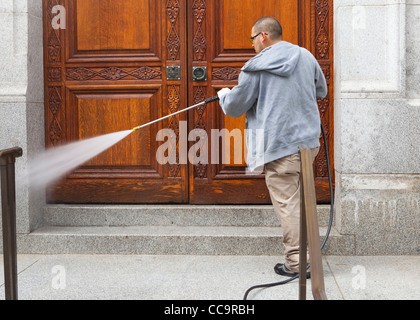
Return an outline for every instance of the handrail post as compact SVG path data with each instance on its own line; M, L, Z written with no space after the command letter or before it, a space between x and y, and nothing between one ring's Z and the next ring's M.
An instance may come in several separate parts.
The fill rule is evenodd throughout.
M5 290L5 294L6 300L18 300L17 268L17 255L16 232L16 202L15 179L15 159L22 156L23 152L21 148L14 148L0 151L0 167L1 189L2 215L3 243L4 268Z
M307 294L300 291L306 290L306 281L302 280L306 278L306 237L308 244L310 257L312 293L315 300L327 300L325 290L321 248L317 212L316 194L315 190L313 170L313 161L310 149L300 149L301 161L301 193L302 201L301 206L302 210L301 214L300 257L299 256L300 264L299 270L300 282L300 288L299 297L305 299Z

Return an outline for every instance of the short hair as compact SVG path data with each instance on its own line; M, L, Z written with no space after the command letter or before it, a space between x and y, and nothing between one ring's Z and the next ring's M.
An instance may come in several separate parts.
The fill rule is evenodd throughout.
M256 21L253 27L254 27L255 31L259 33L260 32L266 31L270 36L273 40L281 39L282 37L282 27L279 21L276 19L272 17L267 16L261 18Z

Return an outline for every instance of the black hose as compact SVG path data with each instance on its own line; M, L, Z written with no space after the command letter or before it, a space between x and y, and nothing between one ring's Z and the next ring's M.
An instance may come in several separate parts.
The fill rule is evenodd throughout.
M324 143L326 153L326 157L328 173L330 192L331 203L329 224L326 235L321 245L321 250L323 249L329 237L331 230L333 221L334 211L334 194L332 180L330 164L329 157L329 153L325 131L323 126L321 122L321 127ZM245 293L243 300L247 300L248 295L252 290L260 288L268 288L285 284L290 282L300 277L297 275L295 276L280 282L258 285L252 287L248 289ZM307 268L311 267L309 264Z

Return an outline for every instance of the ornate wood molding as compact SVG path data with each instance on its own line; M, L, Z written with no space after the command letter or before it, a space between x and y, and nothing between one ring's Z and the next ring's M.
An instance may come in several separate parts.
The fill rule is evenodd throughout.
M62 140L63 130L62 126L60 125L59 118L59 112L62 107L63 103L62 92L62 86L57 86L55 87L49 87L48 94L48 105L52 115L50 122L48 135L49 141L52 145L57 145Z
M212 74L213 80L217 80L232 81L238 80L241 71L239 68L235 68L227 66L226 67L220 68L214 68Z
M205 118L206 120L206 105L195 108L196 110L195 115L196 113L194 128L197 129L202 129L208 132L207 128ZM208 165L200 163L194 166L194 178L203 179L207 178ZM198 104L206 99L206 87L196 86L198 87L194 87L194 94L193 103Z
M316 29L316 59L329 59L329 49L330 45L329 36L329 27L328 23L330 6L329 5L329 0L315 0L315 14L317 18L315 23Z
M168 88L168 107L171 113L177 112L180 108L181 97L180 94L180 85L173 85ZM169 178L181 178L181 167L179 159L179 152L177 152L176 159L176 164L167 164L169 171ZM179 142L180 136L179 121L178 117L174 116L169 118L169 123L168 128L172 130L176 135L177 146L176 147L179 151Z
M206 60L207 43L206 40L205 33L203 30L205 27L206 9L207 11L206 2L203 0L195 0L192 7L193 11L194 19L194 35L193 42L194 60L198 61L202 61Z
M168 59L173 60L179 60L180 47L179 28L180 28L179 24L180 5L179 0L168 0L166 7L167 14L170 24L170 29L169 34L166 41L167 45L168 55Z
M47 78L48 82L62 82L62 68L60 67L48 67L47 70Z
M63 56L62 35L61 30L55 30L52 26L52 22L54 17L52 13L54 5L63 5L62 1L58 0L47 0L45 5L47 16L44 28L46 47L46 57L45 61L46 65L45 74L48 84L45 89L45 98L46 102L45 113L45 117L48 128L46 131L46 145L51 146L58 145L64 139L65 132L62 121L62 114L65 113L64 104L62 66Z
M333 17L332 8L332 0L314 0L314 42L314 54L320 65L326 78L328 86L328 95L323 99L318 99L318 103L320 114L325 131L328 140L333 136L333 128L330 127L331 120L329 119L332 112L331 107L332 109L331 101L333 101L333 92L331 92L332 80L332 75L331 70L333 61L332 52L332 21ZM321 148L314 166L316 177L328 177L327 164L325 157L324 141L321 138ZM329 153L333 153L331 149Z
M166 3L167 25L167 36L166 40L167 56L167 61L172 61L181 60L181 41L180 37L181 27L180 16L181 12L181 4L179 0L168 0ZM180 137L179 130L179 116L169 117L167 128L172 130L176 136L176 164L166 164L168 174L168 178L181 178L181 166L179 163L179 141ZM180 110L181 102L181 84L171 85L167 84L167 97L168 113L173 113Z
M62 46L60 38L60 30L56 30L52 27L51 23L54 19L52 12L54 6L62 4L57 0L49 0L47 3L48 24L47 28L48 36L48 63L61 63L61 54Z
M150 67L146 66L142 66L142 67L131 70L118 67L98 68L88 68L84 67L72 68L68 68L66 71L66 76L67 80L85 81L92 80L107 80L111 81L126 80L134 79L135 80L142 80L161 79L162 73L160 69Z

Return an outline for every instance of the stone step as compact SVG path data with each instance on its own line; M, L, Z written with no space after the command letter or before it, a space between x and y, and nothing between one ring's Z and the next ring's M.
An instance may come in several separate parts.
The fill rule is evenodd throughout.
M44 225L49 226L173 226L247 226L266 227L279 226L279 221L272 205L256 205L238 206L220 205L216 206L178 205L131 205L129 206L117 205L48 205L44 209ZM320 227L328 226L330 215L330 205L318 205L318 211L319 223Z
M227 206L157 205L47 205L44 209L44 226L29 234L18 235L18 249L20 253L35 254L135 254L158 255L279 255L283 254L282 230L272 205L260 206ZM331 255L352 255L354 250L354 240L352 235L341 235L333 228L323 253ZM325 236L330 214L330 206L318 206L321 240Z
M63 226L59 227L53 226L48 226L39 229L29 234L18 234L18 252L24 254L115 254L121 255L128 254L151 255L279 255L283 254L282 235L282 229L278 227L186 226L150 226L112 227L108 226L92 227ZM354 238L350 235L341 235L333 228L323 253L329 255L354 255ZM321 239L325 236L327 228L320 228Z

